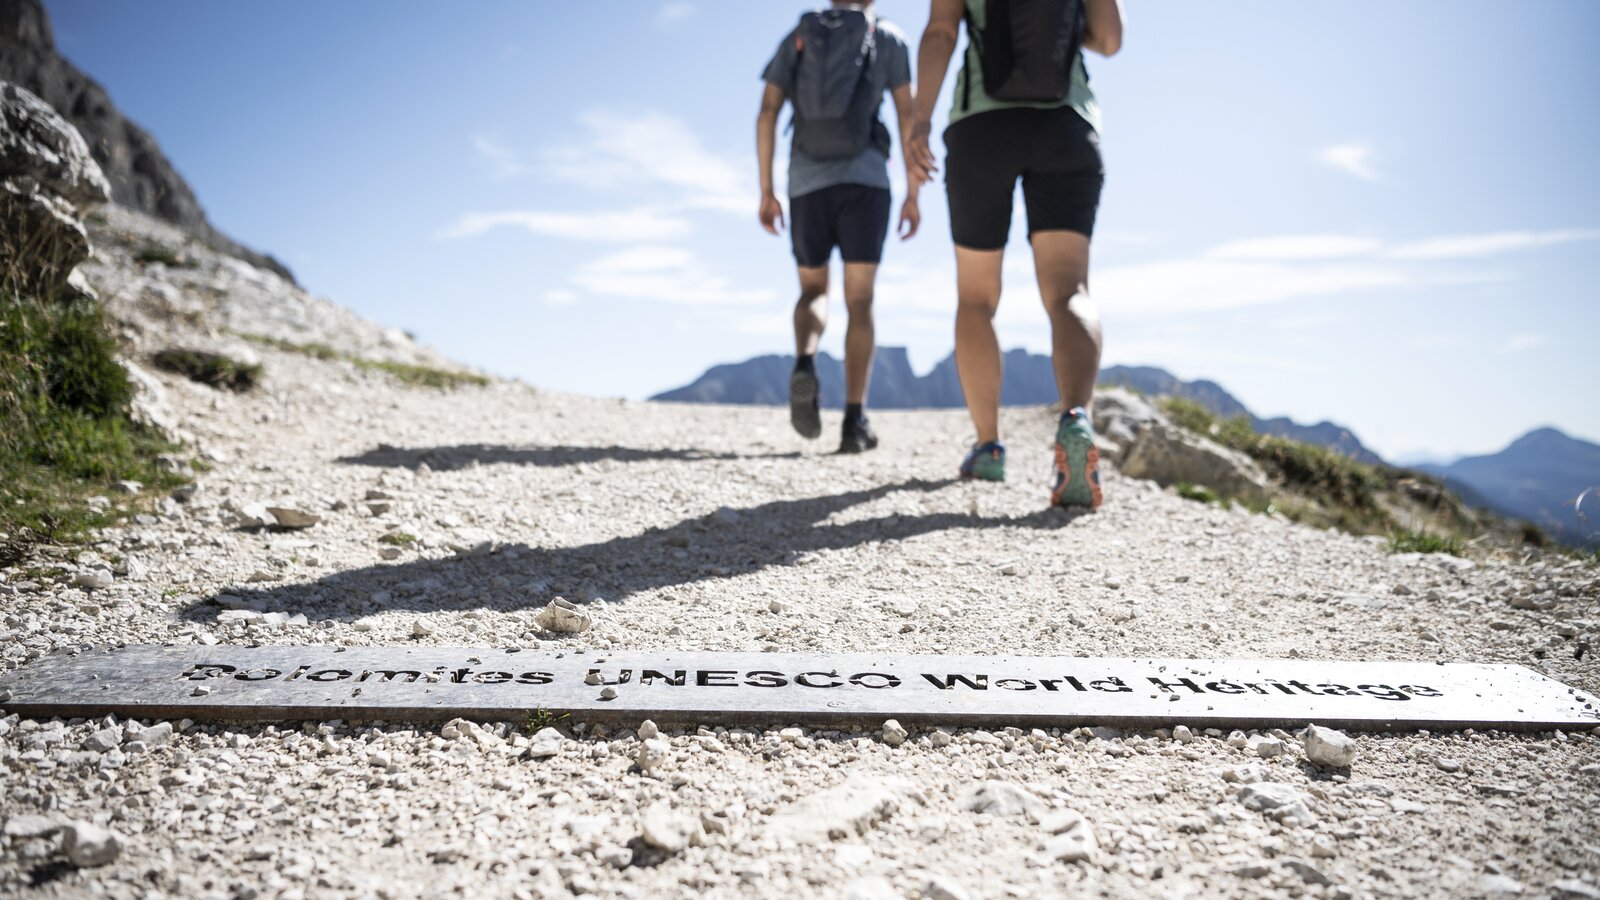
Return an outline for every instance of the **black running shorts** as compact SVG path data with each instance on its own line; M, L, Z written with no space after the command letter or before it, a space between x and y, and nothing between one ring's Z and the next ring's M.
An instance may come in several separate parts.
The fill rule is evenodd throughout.
M999 250L1007 244L1012 213L1016 180L1022 180L1030 238L1035 232L1065 230L1092 236L1104 179L1098 133L1071 107L1051 109L1013 108L977 113L947 128L944 137L947 148L947 192L953 236L957 246L977 250Z
M790 224L794 255L798 266L805 268L828 266L833 249L838 246L842 260L848 263L880 263L887 234L891 208L891 195L888 189L856 184L844 184L824 188L790 200Z

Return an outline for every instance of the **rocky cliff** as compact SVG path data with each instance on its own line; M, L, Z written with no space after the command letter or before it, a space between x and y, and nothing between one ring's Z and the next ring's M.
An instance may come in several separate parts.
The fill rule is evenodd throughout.
M121 114L105 90L57 52L49 20L40 0L0 0L0 80L13 82L35 93L77 128L110 183L113 202L178 226L218 251L272 270L292 282L292 273L276 259L246 248L213 227L194 193L148 133Z

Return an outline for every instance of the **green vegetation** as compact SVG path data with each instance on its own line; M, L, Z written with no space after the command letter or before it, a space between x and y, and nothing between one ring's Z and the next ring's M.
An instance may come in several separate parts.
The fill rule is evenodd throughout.
M249 391L259 384L263 370L259 364L247 364L218 353L179 349L168 349L155 354L152 361L158 368L181 375L193 381L213 387L238 392Z
M1210 488L1203 485L1196 485L1185 482L1181 482L1175 486L1176 493L1183 498L1207 504L1227 505L1228 501L1223 498Z
M527 732L531 735L536 733L544 728L549 727L559 722L570 718L570 714L566 713L555 715L543 707L535 708L533 713L529 718L526 725Z
M414 536L405 532L396 531L385 534L378 538L379 543L404 548L416 544L418 539Z
M135 260L141 264L160 263L172 268L184 268L193 264L171 249L159 245L151 244L143 247L135 255Z
M1460 537L1439 535L1423 531L1415 531L1400 529L1391 534L1388 549L1394 553L1439 553L1462 557L1465 547Z
M90 508L85 501L120 481L136 481L159 490L183 484L183 479L158 468L157 456L176 449L150 430L132 422L127 411L135 392L125 370L115 361L116 348L99 305L89 301L46 302L20 297L8 290L0 293L0 565L14 565L27 558L32 545L77 541L130 511L124 507Z
M466 386L486 386L491 380L479 375L452 371L431 367L355 357L320 343L298 343L256 334L239 334L243 339L281 351L294 353L325 361L345 361L363 370L384 372L404 384L442 389L448 389Z
M1400 473L1355 461L1333 450L1280 437L1257 434L1245 418L1221 419L1191 400L1167 396L1160 405L1175 424L1250 456L1278 478L1285 488L1318 503L1327 510L1332 525L1358 533L1386 531L1392 525L1391 516L1378 501L1378 493L1395 485Z

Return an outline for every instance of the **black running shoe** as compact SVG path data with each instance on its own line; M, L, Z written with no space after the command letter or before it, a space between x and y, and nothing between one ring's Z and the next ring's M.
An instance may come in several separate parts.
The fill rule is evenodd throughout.
M820 437L822 429L819 407L820 386L814 370L810 369L796 368L791 376L790 387L790 404L791 422L796 431L805 438L812 439Z
M877 437L866 417L854 420L848 419L844 422L841 442L839 450L840 454L853 454L862 453L876 448L879 442Z

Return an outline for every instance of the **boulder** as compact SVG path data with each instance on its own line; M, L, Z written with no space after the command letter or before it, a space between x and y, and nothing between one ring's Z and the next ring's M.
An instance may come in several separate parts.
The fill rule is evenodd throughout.
M74 268L89 256L88 232L79 217L80 208L107 201L110 188L79 132L44 101L16 84L0 82L0 260L4 260L0 278L23 292L42 299L76 295L77 289L67 283Z
M1096 435L1110 442L1117 450L1118 457L1129 449L1144 429L1152 424L1167 422L1165 416L1145 397L1124 388L1103 387L1096 390L1093 416Z
M1244 455L1165 422L1154 422L1144 427L1121 461L1120 468L1124 475L1155 481L1165 487L1183 483L1206 486L1222 496L1246 502L1261 503L1270 499L1269 482L1264 472L1255 462Z

